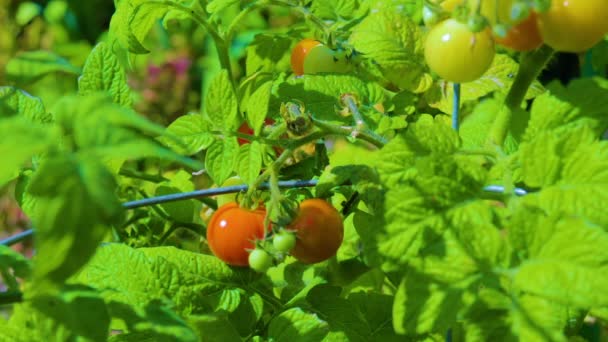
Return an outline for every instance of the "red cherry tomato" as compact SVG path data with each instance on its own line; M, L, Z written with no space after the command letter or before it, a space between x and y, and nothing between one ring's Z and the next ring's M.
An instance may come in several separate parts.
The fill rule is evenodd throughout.
M291 58L291 66L293 71L295 75L299 76L304 74L304 62L305 58L312 49L323 44L317 40L309 39L304 39L296 45L292 51Z
M240 127L239 126L238 132L243 134L252 135L254 134L254 130L246 123L248 122L243 122ZM245 138L238 137L237 140L240 146L241 145L247 144L251 141ZM270 126L274 124L275 122L274 120L270 118L266 118L264 122L265 126Z
M543 44L543 40L540 34L537 22L537 15L533 11L528 18L509 29L506 36L502 38L500 37L494 36L496 42L501 45L517 51L529 51L538 48Z
M309 199L301 202L297 216L287 228L296 232L296 242L295 247L291 250L291 254L301 262L310 264L320 262L330 258L335 255L343 240L344 229L341 215L332 205L321 199Z
M265 234L264 227L264 219L267 212L263 209L259 209L252 211L239 207L237 203L231 202L220 207L213 215L207 227L207 240L210 248L214 255L226 263L235 266L248 266L249 250L255 249L255 240L259 240L264 239Z

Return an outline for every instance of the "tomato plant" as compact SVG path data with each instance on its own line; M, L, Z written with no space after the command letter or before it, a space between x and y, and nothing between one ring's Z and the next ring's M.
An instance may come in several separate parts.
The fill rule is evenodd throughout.
M448 81L458 83L470 82L479 78L490 67L495 53L493 40L490 31L486 30L478 33L471 32L466 25L454 19L448 19L434 26L426 37L424 55L427 63L430 69L436 73L442 78Z
M582 52L590 48L599 42L608 32L608 7L605 1L601 0L571 1L573 0L553 0L549 9L545 12L539 13L538 18L538 24L541 35L545 43L558 51L571 52Z
M317 263L326 260L335 255L343 240L344 229L341 215L331 204L321 199L309 199L303 201L300 205L297 215L287 229L295 231L296 237L296 245L290 253L303 263Z
M122 0L118 1L2 0L0 16L0 152L0 341L162 341L197 342L210 336L217 341L563 341L606 341L608 316L608 187L608 78L607 40L579 55L556 53L590 47L605 33L605 3L585 0L436 0L354 1L300 0L242 1ZM549 44L539 45L539 23ZM494 41L517 51L494 48Z
M213 215L207 227L207 231L206 235L209 246L214 255L230 265L241 266L248 266L249 250L255 249L255 241L260 240L264 238L264 218L266 213L264 209L259 209L252 211L242 208L236 202L231 202L220 207Z

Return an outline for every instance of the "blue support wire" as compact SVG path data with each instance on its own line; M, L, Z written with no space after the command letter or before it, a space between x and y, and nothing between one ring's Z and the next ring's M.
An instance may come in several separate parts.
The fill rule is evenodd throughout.
M247 184L217 188L197 190L189 192L177 193L153 197L123 203L122 206L126 209L132 209L159 204L178 201L198 198L246 191L250 188ZM292 188L313 187L317 185L318 180L297 180L293 181L279 181L277 185L281 188ZM0 245L9 246L18 243L31 237L34 233L34 229L29 229L0 241ZM269 190L270 186L268 182L260 184L258 189L263 190Z
M456 131L460 130L459 129L459 112L461 93L461 84L459 83L454 83L453 86L453 100L452 121L452 128Z
M153 205L165 203L198 198L239 192L248 190L248 185L231 186L218 188L197 190L189 192L178 193L141 199L123 203L124 209L133 209ZM33 228L28 230L21 232L0 241L0 245L10 246L30 238L34 232ZM297 180L293 181L279 181L277 185L281 188L292 188L313 187L317 185L318 180ZM501 194L505 192L505 187L498 185L485 186L483 190L487 192ZM514 188L513 193L518 196L523 196L529 193L525 190L520 188ZM261 190L266 190L270 187L269 183L263 183L257 188Z

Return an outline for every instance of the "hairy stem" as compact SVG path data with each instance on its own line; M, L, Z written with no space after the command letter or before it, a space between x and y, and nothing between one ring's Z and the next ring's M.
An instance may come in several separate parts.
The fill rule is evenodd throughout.
M515 120L523 120L518 114L518 110L522 103L529 88L532 83L538 76L553 55L554 50L548 46L544 45L542 47L534 51L522 54L520 66L515 79L505 99L504 105L498 114L496 120L491 128L488 138L488 143L491 145L502 147L507 135L512 122Z

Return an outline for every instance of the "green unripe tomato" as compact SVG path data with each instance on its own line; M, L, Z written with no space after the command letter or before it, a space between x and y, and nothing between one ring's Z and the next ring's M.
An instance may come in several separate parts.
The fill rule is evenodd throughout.
M447 19L434 27L429 33L425 42L425 57L427 64L431 70L447 81L458 83L463 83L473 81L479 78L488 70L492 63L495 53L494 43L489 28L478 33L471 32L466 24L460 22L454 19Z
M258 272L263 273L271 267L273 263L273 259L271 255L262 249L256 248L249 254L248 261L250 267L254 270Z
M295 247L296 243L296 238L294 234L284 231L275 234L273 238L273 245L276 250L280 252L287 253L291 251Z
M324 45L318 45L309 51L304 59L303 68L304 74L333 73L348 73L351 69L351 64L348 60L345 52L335 51Z

